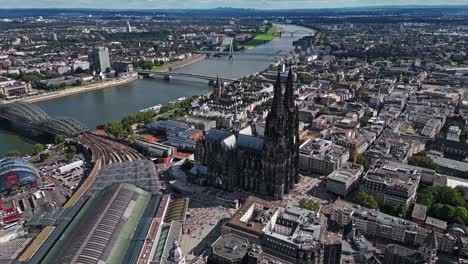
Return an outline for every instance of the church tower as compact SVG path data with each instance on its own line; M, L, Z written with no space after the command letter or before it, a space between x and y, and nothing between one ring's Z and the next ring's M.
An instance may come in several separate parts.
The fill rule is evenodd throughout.
M299 131L298 111L295 100L292 69L290 69L284 94L282 92L280 71L278 74L274 91L274 95L271 110L266 121L264 141L262 166L263 170L261 182L266 183L261 186L260 193L270 196L278 200L282 199L284 194L289 192L295 183L299 182L298 164L299 160Z
M216 81L214 85L214 89L213 93L215 97L220 98L221 98L222 95L224 91L223 90L223 85L220 81L220 80L218 75Z

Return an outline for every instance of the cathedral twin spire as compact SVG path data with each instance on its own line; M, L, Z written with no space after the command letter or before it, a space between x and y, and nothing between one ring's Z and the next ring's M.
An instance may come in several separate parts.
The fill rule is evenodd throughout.
M282 117L286 109L287 112L293 112L295 107L294 93L293 84L293 75L291 67L289 70L285 91L283 96L281 84L281 76L280 71L278 71L276 83L274 89L274 94L271 111L272 116L277 117Z
M294 111L295 105L294 95L293 82L293 77L292 68L289 69L289 70L286 88L285 92L284 99L285 110L289 112L290 112Z
M298 120L294 97L293 79L292 68L289 72L284 93L281 86L281 75L279 71L274 89L274 95L271 110L267 118L265 129L263 156L262 181L267 183L260 192L273 197L278 200L282 199L284 194L288 193L299 178L297 169L298 161Z

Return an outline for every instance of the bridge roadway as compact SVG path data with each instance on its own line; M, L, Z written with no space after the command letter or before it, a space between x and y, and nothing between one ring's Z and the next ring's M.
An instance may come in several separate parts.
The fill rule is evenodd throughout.
M198 51L195 53L203 54L214 55L218 54L219 55L225 55L244 56L284 56L284 54L280 54L284 51L280 50L278 51L273 53L269 53L251 52L234 52L231 54L230 52L226 51Z
M233 79L210 76L194 74L183 73L173 72L162 72L156 71L142 70L137 72L140 75L148 76L150 77L155 75L162 76L181 77L199 79L211 81L215 81L219 79L219 81L224 82L231 83L236 83L240 82L240 79ZM255 80L258 82L274 84L277 81L268 79L264 79L262 80Z
M215 81L219 78L217 76L210 76L195 74L184 73L172 72L165 72L155 71L145 70L141 70L137 72L139 73L137 74L151 76L157 75L160 76L169 76L184 77L188 78L201 79L211 81ZM218 79L223 82L237 82L240 80L235 79L221 78Z
M63 207L68 208L73 207L76 203L87 191L98 176L101 169L110 164L145 159L145 157L134 149L122 144L102 137L91 133L86 133L78 137L78 142L82 145L90 150L92 154L92 160L94 167L86 179Z

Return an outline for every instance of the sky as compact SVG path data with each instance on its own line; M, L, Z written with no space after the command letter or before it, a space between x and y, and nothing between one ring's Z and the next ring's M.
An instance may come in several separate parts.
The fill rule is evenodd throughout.
M315 8L363 7L368 6L420 5L468 5L468 0L369 0L0 0L0 8L95 8L118 9L197 9L223 7L246 8L269 9L292 9Z

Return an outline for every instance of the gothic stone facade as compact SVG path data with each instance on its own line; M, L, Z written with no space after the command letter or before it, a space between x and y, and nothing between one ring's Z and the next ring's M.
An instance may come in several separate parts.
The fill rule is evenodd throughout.
M282 93L281 81L279 73L276 82L271 110L267 118L264 138L261 138L239 134L235 128L233 132L211 129L202 140L198 141L195 156L197 164L208 167L208 179L209 184L231 191L237 189L248 191L277 199L282 199L284 194L289 192L293 185L299 181L298 166L299 155L298 110L294 100L293 76L290 70L285 91Z

